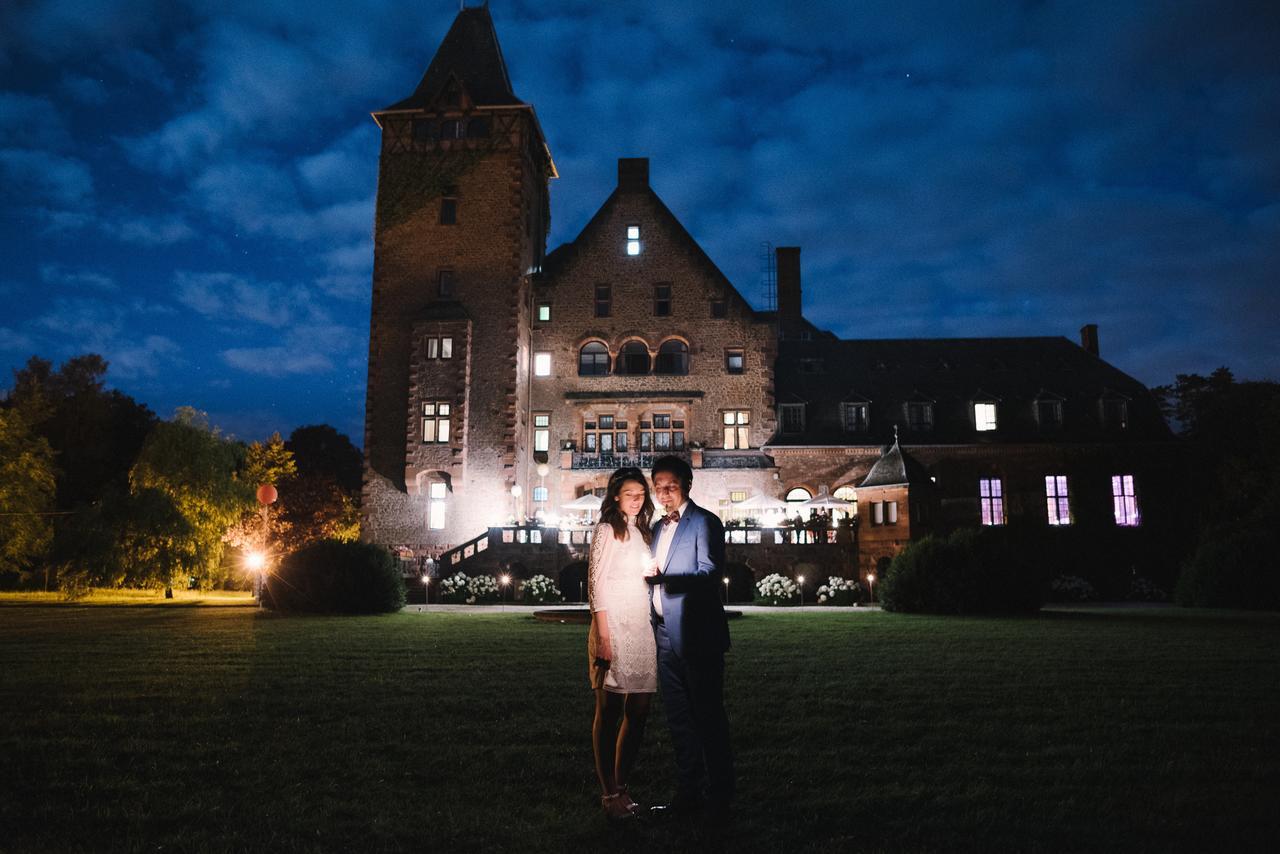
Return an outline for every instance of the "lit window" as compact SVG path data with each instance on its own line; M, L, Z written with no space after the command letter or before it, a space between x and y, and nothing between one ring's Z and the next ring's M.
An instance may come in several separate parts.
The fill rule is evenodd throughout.
M534 356L534 375L540 377L546 377L551 375L551 365L552 367L551 354L548 352L537 352Z
M783 433L799 433L805 430L805 408L803 404L781 404L779 407L780 411L781 427Z
M440 345L440 357L443 359L452 359L453 341L451 337L442 337Z
M909 402L907 406L907 419L909 428L914 431L927 431L932 429L933 423L933 404L929 402Z
M549 432L550 414L535 414L533 418L534 428L534 452L547 452L549 449Z
M981 524L985 526L996 526L1005 524L1005 517L1004 513L1002 480L998 478L984 479L979 480L979 485L981 512Z
M653 450L665 451L670 450L683 450L685 446L685 421L679 418L673 418L671 414L658 413L653 415L651 421L640 420L638 438L640 451L645 452Z
M730 501L734 503L740 502L746 500L748 492L741 490L730 491Z
M439 358L439 339L434 337L426 339L426 354L428 359L435 359Z
M539 303L537 307L537 311L536 315L539 322L549 322L551 319L551 305L548 303Z
M606 317L610 316L611 310L611 286L607 284L597 284L595 287L595 297L594 308L596 317Z
M732 374L740 374L744 373L745 357L743 348L730 348L725 351L725 362L726 372Z
M1134 479L1132 475L1116 475L1111 478L1112 484L1114 519L1117 526L1134 527L1139 525L1140 519L1134 487Z
M672 311L671 290L671 284L656 284L654 287L654 316L663 317L670 316Z
M451 406L449 402L437 401L422 403L422 443L449 443Z
M1045 489L1048 524L1052 526L1063 526L1071 524L1068 489L1068 480L1066 476L1050 475L1045 477Z
M452 359L453 341L452 337L428 337L425 341L426 357L429 359Z
M604 344L596 341L586 343L580 350L578 372L579 376L602 376L609 374L609 356L608 351Z
M974 413L976 430L981 432L994 431L997 425L996 408L996 404L989 402L974 403Z
M446 522L446 505L447 487L445 483L436 481L429 484L429 497L428 520L429 528L436 530L444 529Z
M544 486L538 486L533 488L532 494L534 503L545 503L548 499L548 489Z
M688 374L689 354L688 345L679 340L667 340L659 348L654 367L654 373L666 375L684 375Z
M797 505L811 499L812 495L808 490L803 487L794 487L786 493L785 501L793 505Z
M853 507L846 513L856 515L857 511L857 497L856 488L849 486L840 486L832 494L834 498L850 503ZM846 511L836 511L840 513Z
M584 448L587 452L605 454L626 453L628 448L628 422L618 419L613 415L603 415L596 416L596 420L584 422Z
M749 445L749 421L750 415L749 411L727 411L723 413L724 437L723 449L747 449Z
M627 240L626 247L627 255L632 256L637 256L641 253L640 232L640 227L637 225L631 225L627 227Z
M876 526L881 525L896 525L898 521L898 505L896 501L885 501L883 502L873 502L871 524Z
M869 426L868 409L868 404L861 402L841 402L841 420L843 428L846 432L866 432Z
M648 348L642 341L632 341L623 345L618 354L615 369L617 374L642 375L649 373L650 359Z

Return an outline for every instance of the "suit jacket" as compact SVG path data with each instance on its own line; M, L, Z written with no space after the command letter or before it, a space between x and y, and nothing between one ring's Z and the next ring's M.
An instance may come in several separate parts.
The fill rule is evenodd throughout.
M727 622L720 599L725 557L724 530L719 518L689 500L679 522L661 574L649 580L659 586L665 626L673 651L682 658L722 654L730 647ZM656 556L659 539L666 524L661 519L653 531L652 550Z

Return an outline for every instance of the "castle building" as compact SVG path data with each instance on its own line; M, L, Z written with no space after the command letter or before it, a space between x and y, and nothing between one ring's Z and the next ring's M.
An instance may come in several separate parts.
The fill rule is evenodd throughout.
M803 315L799 247L776 249L776 310L756 310L721 272L650 186L648 159L619 159L617 186L576 238L546 254L550 181L557 172L533 107L515 96L487 7L461 10L413 95L373 114L382 131L376 222L365 441L363 536L412 557L435 556L512 519L553 519L576 497L601 492L612 469L676 452L695 467L693 499L728 518L755 499L787 501L787 517L823 498L857 516L858 569L873 572L913 536L968 525L1087 526L1137 533L1168 504L1172 438L1147 388L1100 358L1097 327L1085 325L1079 345L1061 337L903 340L839 339Z

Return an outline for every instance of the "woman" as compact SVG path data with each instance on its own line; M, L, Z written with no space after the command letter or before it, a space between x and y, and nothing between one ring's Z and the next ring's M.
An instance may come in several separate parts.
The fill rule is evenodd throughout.
M600 521L593 533L588 572L588 597L592 614L588 643L589 675L596 697L592 735L597 773L601 787L603 809L610 820L635 816L640 809L627 793L627 782L641 744L653 694L657 691L656 650L650 619L650 600L645 575L651 572L652 559L649 544L652 538L649 521L654 509L645 477L638 468L623 468L612 473L600 511Z

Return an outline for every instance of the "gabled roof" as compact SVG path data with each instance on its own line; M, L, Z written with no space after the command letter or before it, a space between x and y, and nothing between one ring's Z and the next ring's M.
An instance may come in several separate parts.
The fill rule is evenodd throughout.
M460 82L475 106L504 106L525 104L513 92L507 69L487 5L461 9L417 87L411 96L385 108L382 112L426 108L437 98L452 76Z

